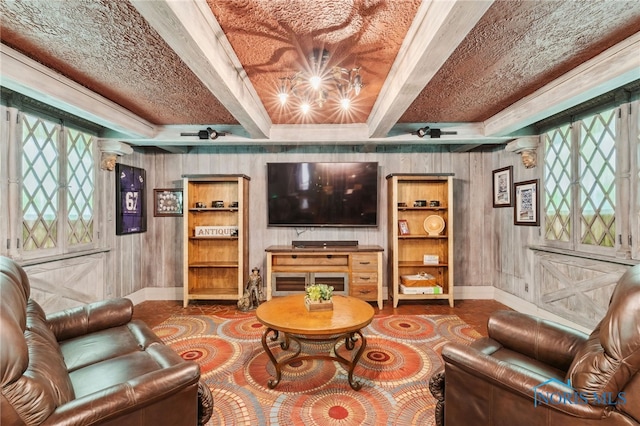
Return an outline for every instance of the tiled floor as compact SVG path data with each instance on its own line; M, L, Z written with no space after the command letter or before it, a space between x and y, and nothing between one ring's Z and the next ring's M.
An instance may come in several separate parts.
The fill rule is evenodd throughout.
M489 316L493 311L510 308L495 301L489 300L457 300L454 308L450 308L446 301L400 301L398 308L393 308L392 302L386 300L382 310L377 309L377 304L373 305L377 314L402 314L406 315L425 314L455 314L481 334L486 337L486 323ZM173 314L192 315L223 313L227 315L232 315L238 311L234 302L211 302L205 301L191 302L187 308L182 308L182 301L147 301L135 306L134 311L134 318L140 319L146 322L149 326L153 327L159 324Z

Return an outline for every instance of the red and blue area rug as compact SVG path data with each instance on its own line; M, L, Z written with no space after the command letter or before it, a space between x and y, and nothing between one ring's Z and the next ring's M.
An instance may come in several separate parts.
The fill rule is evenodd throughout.
M208 425L320 425L433 425L435 401L428 389L428 381L432 374L441 368L442 362L439 354L443 345L449 342L469 344L481 335L455 315L398 315L376 316L368 327L362 330L367 340L367 346L354 371L354 378L363 384L358 392L349 387L346 369L341 363L328 360L301 360L283 368L281 381L274 390L267 386L268 380L275 376L275 370L264 351L261 342L264 326L257 321L253 313L236 315L172 316L153 330L184 359L195 361L200 365L203 380L210 387L214 400L214 413ZM304 353L316 351L327 353L333 345L307 348L305 344ZM337 351L350 359L350 355L342 342L337 345ZM278 342L272 342L277 358L280 350Z

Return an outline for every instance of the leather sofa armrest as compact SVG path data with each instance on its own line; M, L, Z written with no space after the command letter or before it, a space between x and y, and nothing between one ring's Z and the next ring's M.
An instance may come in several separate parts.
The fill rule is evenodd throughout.
M194 410L197 410L197 385L200 375L199 366L193 362L184 362L169 367L160 369L128 381L82 397L60 406L46 419L42 425L68 426L81 424L85 425L100 424L120 417L167 398L178 393L189 386L194 385Z
M131 321L133 314L133 304L130 299L122 298L117 298L93 303L79 307L73 308L47 315L47 321L58 341L64 340L101 330L126 324Z
M552 394L559 395L574 395L574 389L559 380L550 378L522 367L491 357L474 348L464 345L451 343L443 346L442 355L445 362L445 376L448 380L446 370L449 365L454 366L468 374L489 383L494 386L498 386L531 401L532 406L536 403L550 409L569 415L587 419L600 419L606 416L609 409L603 406L593 406L586 403L569 404L559 403L554 404L545 403L544 397ZM464 387L466 383L447 383L445 390L450 387Z
M563 371L567 371L571 364L581 344L587 340L588 336L579 331L554 322L545 320L529 315L512 311L497 311L491 315L488 321L488 336L506 348L522 354L554 367Z

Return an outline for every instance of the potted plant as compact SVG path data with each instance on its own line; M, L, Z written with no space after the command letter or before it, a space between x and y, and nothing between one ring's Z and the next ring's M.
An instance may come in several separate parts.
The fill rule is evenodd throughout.
M332 297L334 288L326 284L314 284L306 287L305 305L309 311L329 310L333 309Z

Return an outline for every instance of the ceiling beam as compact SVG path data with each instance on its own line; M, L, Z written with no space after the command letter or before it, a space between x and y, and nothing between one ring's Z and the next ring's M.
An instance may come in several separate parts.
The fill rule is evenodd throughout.
M269 147L278 144L297 145L330 144L341 145L364 145L368 146L383 145L456 145L461 146L491 144L505 144L514 138L509 136L488 138L482 135L482 123L467 123L445 128L449 131L454 130L456 135L444 135L440 138L422 138L404 131L393 131L394 135L383 138L368 138L368 127L364 124L329 125L323 124L281 125L273 125L269 139L261 139L251 138L244 131L241 126L215 126L216 131L226 134L215 139L199 139L197 132L203 130L203 126L169 126L159 127L157 135L152 139L118 139L134 146L156 146L167 151L170 146L176 147L262 145ZM189 133L197 135L182 136L181 133Z
M131 3L154 29L186 64L211 92L239 122L253 138L268 138L271 121L255 90L223 31L205 0L187 0L181 1L159 0L131 0Z
M133 137L142 138L153 138L156 134L156 129L154 125L115 103L89 90L83 86L63 76L3 44L0 44L0 67L2 85L14 91L102 126Z
M368 120L369 132L372 137L384 137L420 93L492 4L494 0L470 1L466 0L446 1L431 0L422 2L386 80L374 105Z
M640 31L632 36L572 70L528 96L523 98L485 121L485 136L502 136L518 130L558 113L629 83L640 79Z

